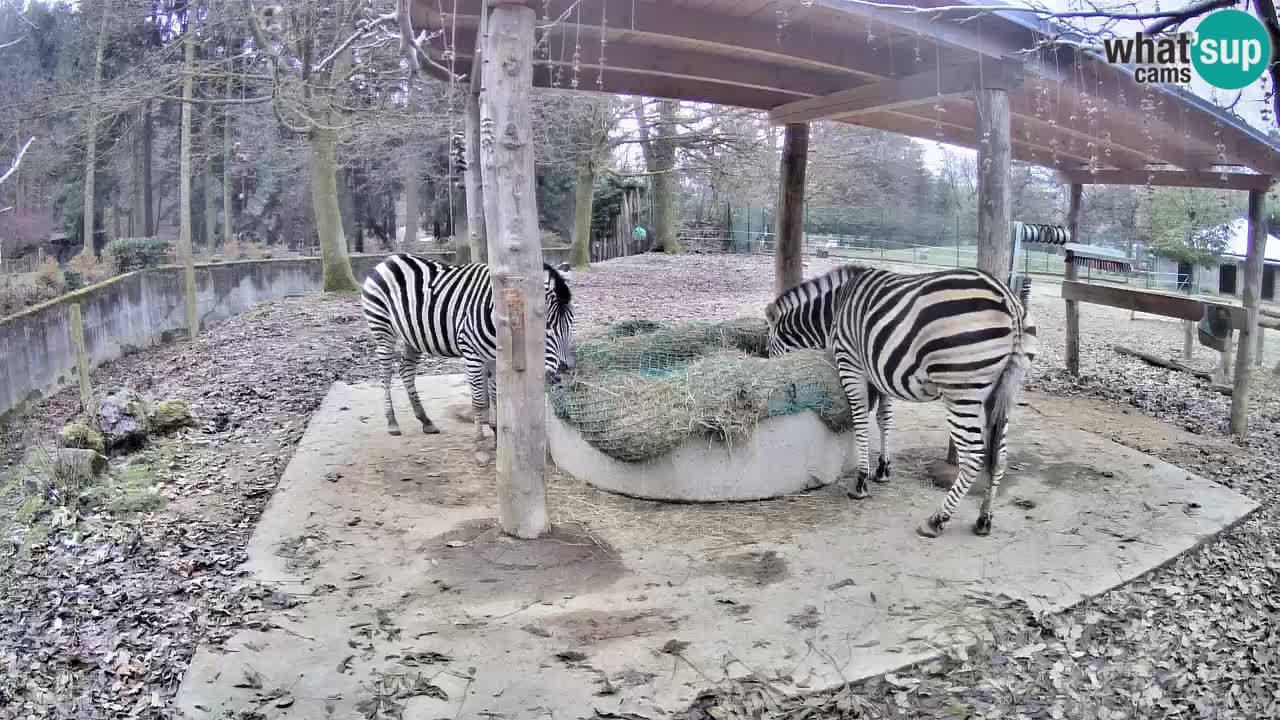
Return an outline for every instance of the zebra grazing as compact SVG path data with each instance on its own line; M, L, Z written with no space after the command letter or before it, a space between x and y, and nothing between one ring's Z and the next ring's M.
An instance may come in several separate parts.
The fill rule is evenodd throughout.
M959 455L959 473L939 510L917 529L921 535L936 538L980 472L986 472L991 479L973 532L985 536L991 529L992 501L1005 471L1007 423L1026 370L1036 353L1036 327L1028 307L1029 277L1016 296L1005 283L980 270L956 269L912 276L849 264L802 283L780 294L765 310L770 329L768 349L771 357L796 349L830 349L852 411L859 466L855 487L848 495L858 500L868 496L869 457L868 412L874 405L882 443L874 480L887 482L891 469L889 437L893 425L892 401L929 402L942 398L947 405L949 430Z
M489 268L484 264L452 265L405 253L388 256L367 274L361 289L363 312L376 344L384 391L384 405L389 434L400 435L392 404L391 387L398 342L404 345L400 374L414 413L427 435L440 432L422 407L415 385L416 368L423 355L463 359L470 387L477 443L484 438L482 423L488 424L496 436L496 411L489 399L495 395L497 346L493 296ZM545 370L550 383L557 382L561 372L576 365L576 352L573 337L573 312L569 284L572 274L567 262L555 268L544 264L543 276L546 298Z

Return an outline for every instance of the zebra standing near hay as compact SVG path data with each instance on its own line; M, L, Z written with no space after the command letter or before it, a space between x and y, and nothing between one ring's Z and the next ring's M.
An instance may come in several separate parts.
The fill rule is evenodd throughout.
M496 437L496 409L494 405L497 344L492 287L489 268L486 264L452 265L405 253L388 256L367 274L361 289L362 308L369 328L375 339L384 392L384 405L389 434L400 435L392 404L391 387L398 344L404 344L399 371L414 413L428 435L440 432L423 408L414 384L417 365L423 355L463 359L470 387L477 443L484 439L482 424L488 424ZM573 277L567 262L556 268L544 263L543 275L546 298L545 372L550 383L558 381L561 372L576 365L571 292L568 283Z
M985 536L991 529L992 501L1005 471L1008 416L1020 391L1025 372L1036 353L1036 327L1028 308L1029 286L1025 278L1018 296L1006 285L983 271L962 268L912 276L849 264L781 293L766 309L771 357L796 349L827 349L832 352L839 378L850 403L860 466L851 498L867 498L869 472L868 410L875 405L882 446L874 480L885 483L891 472L892 401L929 402L941 398L946 402L951 436L958 451L959 473L939 510L917 529L922 536L937 537L978 475L985 472L991 479L973 532Z

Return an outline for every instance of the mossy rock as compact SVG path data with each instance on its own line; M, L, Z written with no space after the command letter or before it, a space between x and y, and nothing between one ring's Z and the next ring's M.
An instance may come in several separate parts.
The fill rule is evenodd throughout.
M158 403L150 417L151 430L155 433L163 434L171 432L181 428L190 426L194 424L194 417L189 402L178 400L171 400Z
M102 432L108 451L113 453L130 452L136 450L145 445L151 426L149 413L146 403L141 396L131 390L123 389L102 398L99 402L93 420L95 426Z
M105 453L105 440L102 434L84 421L74 421L64 426L59 435L58 440L61 447L68 448L93 450L99 453Z

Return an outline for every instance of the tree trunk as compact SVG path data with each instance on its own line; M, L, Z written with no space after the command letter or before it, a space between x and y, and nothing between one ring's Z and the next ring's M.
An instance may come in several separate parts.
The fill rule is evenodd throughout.
M223 163L222 168L223 220L222 244L224 248L234 235L233 184L232 172L234 149L232 125L229 107L223 114ZM228 80L228 86L227 97L231 95L231 84Z
M151 237L156 234L155 216L154 205L152 201L152 146L154 138L152 114L149 101L144 100L142 110L143 117L142 126L142 204L143 212L142 219L143 225L142 232L144 236Z
M222 183L216 176L214 165L215 154L214 149L214 107L208 104L204 119L206 160L203 186L204 206L204 240L205 252L211 252L215 244L216 233L216 194L215 187Z
M643 101L636 97L633 107L639 130L642 150L648 172L654 173L651 177L654 242L668 253L678 253L682 251L677 235L675 208L675 179L674 175L675 159L674 141L669 137L673 134L676 114L676 103L669 101L659 101L659 124L652 128L644 110Z
M180 164L180 233L177 251L184 270L186 297L186 317L189 336L193 341L199 333L193 256L192 187L192 131L194 68L194 28L189 25L184 40L184 74L182 90L183 103L181 113Z
M139 127L133 134L131 152L130 195L130 212L128 224L128 233L130 237L145 236L145 228L141 227L145 213L142 189L143 185L142 178L142 123L139 123Z
M405 227L402 239L402 244L406 244L416 241L419 215L419 154L414 147L406 147L404 156L403 179L405 198ZM409 100L412 104L412 83L410 83Z
M84 190L83 243L82 251L97 256L94 242L96 209L95 208L95 184L97 152L97 135L100 109L98 98L107 33L109 13L105 6L101 11L95 53L91 91L86 133L86 150Z
M310 134L312 200L315 224L319 238L324 277L323 288L324 292L356 292L357 284L350 263L339 205L337 180L336 138L331 131L313 130ZM328 125L328 117L321 121Z
M311 128L309 135L311 158L311 185L314 220L319 239L323 271L323 292L355 292L358 287L351 266L339 203L336 132L324 128L333 127L332 90L325 88L332 77L343 77L351 65L348 52L344 51L334 62L332 73L322 78L311 76L310 112L319 127Z
M659 104L659 116L661 121L654 144L654 156L658 165L656 169L660 174L654 176L655 208L655 226L660 238L664 239L664 252L672 254L684 252L678 237L678 223L676 203L677 179L675 172L676 162L676 152L675 143L671 136L675 134L676 102L663 100Z
M572 265L576 268L584 268L590 265L591 226L593 207L593 195L595 176L595 164L590 150L580 148L577 162L574 229L572 244Z
M497 478L499 522L504 532L524 539L544 535L549 528L544 479L546 457L544 339L546 313L536 200L530 104L535 11L527 6L499 4L491 6L483 53L491 72L483 73L482 114L487 120L481 145L485 191L486 227L494 229L494 242L489 249L498 343L497 372Z

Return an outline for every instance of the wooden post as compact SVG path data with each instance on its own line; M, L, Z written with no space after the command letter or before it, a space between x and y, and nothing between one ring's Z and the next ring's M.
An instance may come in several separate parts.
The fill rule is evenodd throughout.
M1010 193L1011 119L1007 86L999 87L989 84L978 90L977 154L978 178L977 267L1004 282L1009 282L1013 258L1010 226L1011 212ZM958 455L953 441L949 440L945 463L932 462L928 471L936 484L948 485L958 472Z
M780 163L777 225L778 237L775 253L775 277L776 293L780 294L790 288L800 284L803 278L803 215L809 134L808 123L790 123L785 126L783 146Z
M978 149L977 154L978 176L977 267L1006 282L1012 260L1010 226L1010 188L1011 132L1008 90L1003 88L984 87L978 91Z
M1233 344L1235 330L1233 329L1229 332L1224 344L1224 350L1219 353L1219 363L1215 371L1216 382L1226 385L1231 378L1231 366L1233 362Z
M1064 355L1068 372L1073 376L1079 376L1079 306L1077 301L1065 300L1066 328L1066 346ZM1067 219L1067 228L1070 241L1076 242L1081 212L1083 185L1073 183L1070 187L1070 195ZM1078 279L1077 267L1069 255L1064 272L1064 279L1073 281Z
M510 0L489 0L489 15L483 48L484 66L480 107L480 152L483 168L486 225L493 241L487 252L493 284L498 347L497 366L497 416L500 433L497 448L497 485L501 530L520 538L536 538L549 530L544 478L546 456L544 342L546 312L543 279L543 262L535 199L534 158L531 134L532 55L536 13L530 6Z
M471 87L466 95L465 134L465 161L464 180L470 261L474 263L484 263L488 261L483 184L480 151L480 94L482 86L483 62L483 47L485 42L486 14L482 8L477 40L475 46L478 50L472 64Z
M1182 356L1184 361L1189 361L1193 358L1195 337L1196 333L1195 325L1195 321L1189 320L1185 320L1183 324L1184 334Z
M1263 257L1267 236L1267 230L1264 214L1265 190L1251 190L1249 194L1249 219L1248 249L1245 263L1242 302L1247 314L1246 322L1239 330L1239 345L1236 358L1230 421L1230 429L1233 435L1248 436L1248 412L1252 365L1251 353L1254 345L1254 334L1261 331L1258 325L1263 266Z
M92 412L92 393L90 381L90 362L86 347L81 304L73 302L70 306L71 336L72 344L77 363L82 411L86 416Z
M1262 367L1264 363L1265 328L1259 326L1257 331L1256 348L1254 363L1254 368Z

